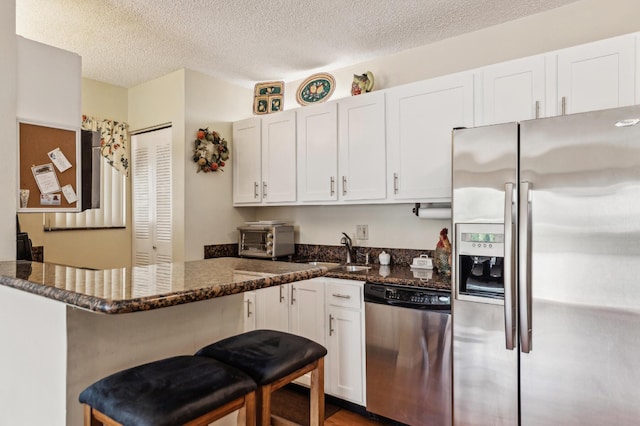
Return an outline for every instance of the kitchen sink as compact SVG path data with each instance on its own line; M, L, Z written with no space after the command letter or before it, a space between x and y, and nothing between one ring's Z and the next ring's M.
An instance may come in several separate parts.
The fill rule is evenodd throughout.
M340 265L340 266L333 268L330 269L335 270L339 270L349 272L354 272L363 271L371 269L372 268L368 266L354 265Z
M341 266L341 264L332 262L313 261L309 261L308 264L314 266L321 266L325 267L329 269L334 269Z
M348 265L337 263L332 262L310 261L308 264L315 266L321 266L325 267L329 270L338 271L353 272L364 271L372 268L368 266L354 265Z

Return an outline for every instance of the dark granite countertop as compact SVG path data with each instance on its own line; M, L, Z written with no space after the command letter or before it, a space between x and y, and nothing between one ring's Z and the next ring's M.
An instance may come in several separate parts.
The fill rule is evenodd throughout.
M382 266L378 264L373 264L369 270L353 272L348 272L339 270L329 269L325 276L335 278L358 280L382 284L390 284L401 285L447 291L451 291L451 281L449 276L443 276L439 274L435 270L417 269L412 269L408 266L404 265L398 265Z
M322 276L326 277L411 286L450 291L450 278L441 276L434 270L412 270L406 265L381 266L373 263L368 270L353 272L331 269L302 262L277 262L265 260L225 257L186 262L160 264L141 267L93 270L46 263L22 261L0 262L0 285L10 287L59 301L75 307L101 313L116 314L143 311L199 301Z
M59 301L75 307L101 313L118 314L149 310L214 298L325 275L327 268L301 263L294 263L238 258L217 258L196 261L161 264L139 267L104 270L92 270L45 263L22 261L0 262L0 285L10 287Z

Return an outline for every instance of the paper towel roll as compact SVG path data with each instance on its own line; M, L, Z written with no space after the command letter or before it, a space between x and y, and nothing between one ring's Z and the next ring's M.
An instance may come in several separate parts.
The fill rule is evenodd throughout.
M418 208L418 217L422 219L451 219L452 214L451 213L451 208Z

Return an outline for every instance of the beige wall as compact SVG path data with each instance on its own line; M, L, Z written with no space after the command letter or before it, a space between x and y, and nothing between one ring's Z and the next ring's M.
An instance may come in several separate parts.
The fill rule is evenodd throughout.
M262 219L285 219L298 226L297 242L316 244L338 244L341 231L355 235L355 224L369 224L370 240L356 243L365 246L432 248L436 243L439 230L450 223L445 220L420 220L411 214L412 205L239 208L231 208L231 161L223 173L213 174L196 173L190 157L195 130L201 126L208 126L220 131L232 145L230 122L251 116L250 89L243 89L191 71L180 70L128 90L126 107L122 101L122 90L102 83L83 81L83 112L93 114L87 110L119 111L124 110L133 131L170 122L174 127L174 180L176 213L174 255L177 260L202 258L202 245L235 242L235 225L245 220ZM376 78L376 90L499 62L549 51L640 30L640 3L636 0L583 0L560 8L338 70L330 70L338 82L333 99L349 96L352 74L371 70ZM285 106L288 110L296 107L295 92L301 81L287 82ZM130 241L114 240L119 249L126 247L125 257L130 258ZM97 238L89 237L87 243L95 244ZM47 259L52 250L46 250Z
M226 165L224 172L206 174L197 172L196 165L192 162L193 144L198 129L205 126L216 130L231 143L231 123L250 110L252 101L252 90L230 84L194 71L181 70L129 89L129 123L134 131L168 123L172 123L173 145L173 185L174 217L173 256L175 261L202 259L204 255L203 245L234 242L235 236L234 229L241 223L254 217L254 212L243 213L231 208L231 162Z
M131 262L131 227L130 192L127 196L128 202L126 215L127 221L127 229L79 230L44 232L43 225L43 215L39 213L19 214L22 229L28 232L34 246L44 246L45 261L49 262L75 266L102 269L129 266ZM126 122L128 118L128 92L126 88L115 86L89 79L82 79L82 114L99 118Z
M249 220L253 220L255 216L254 209L233 209L232 204L232 161L226 162L223 171L212 173L197 173L197 167L192 158L197 129L207 127L218 132L228 142L233 156L232 123L245 115L251 109L253 98L253 90L233 85L195 71L187 71L186 78L185 132L184 139L186 164L185 177L185 260L203 259L205 245L232 243L237 241L236 227Z
M15 219L17 191L16 186L17 163L16 136L16 106L17 66L15 24L15 0L0 1L0 52L2 52L2 60L0 60L0 127L2 138L0 144L3 153L0 157L0 197L3 207L0 211L0 260L14 260L16 255L15 230Z
M501 62L512 59L524 57L624 34L640 31L640 0L583 0L541 13L427 45L404 51L399 53L330 72L336 78L337 86L332 99L349 96L353 74L361 74L366 71L372 71L375 77L375 89L381 89ZM287 83L285 89L285 110L297 107L295 92L302 80Z
M140 84L128 90L129 122L131 131L133 132L170 123L172 127L172 142L173 206L173 260L178 261L184 260L185 241L184 236L185 185L184 177L185 165L184 135L185 131L185 70L179 70L162 77Z
M381 89L523 57L624 34L640 31L640 0L583 0L560 8L420 47L382 58L338 70L331 70L338 84L332 99L350 96L351 75L372 71L375 77L375 89ZM435 248L439 231L442 227L451 225L449 220L418 220L411 212L412 205L389 206L347 206L257 208L257 220L276 219L288 220L300 228L296 240L301 243L338 245L341 233L346 232L354 236L356 224L369 224L369 241L356 241L358 245L364 246L425 249ZM294 95L302 80L287 83L285 89L285 109L298 107Z

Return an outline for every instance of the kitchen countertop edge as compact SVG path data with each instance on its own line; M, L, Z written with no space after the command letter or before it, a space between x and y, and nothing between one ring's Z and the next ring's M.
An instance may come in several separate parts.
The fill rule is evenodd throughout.
M30 293L61 302L73 307L101 314L121 314L152 310L216 298L319 277L325 277L383 284L399 285L443 291L451 291L450 277L440 275L434 270L427 279L416 278L408 266L397 265L388 267L384 270L378 265L371 265L369 270L350 272L333 269L322 266L304 265L304 269L299 268L303 265L299 264L294 268L286 268L286 262L279 262L279 272L266 274L269 276L257 276L253 279L245 277L238 281L229 280L218 284L204 285L189 289L176 290L163 294L159 294L115 300L33 281L15 276L0 275L0 285ZM256 270L260 272L260 264L256 263ZM214 267L211 273L215 273Z
M308 269L288 272L252 279L244 279L238 282L232 282L192 289L174 291L170 293L119 300L115 300L84 294L74 291L42 284L19 278L0 275L0 285L30 293L61 302L73 307L104 314L121 314L152 310L216 298L307 279L324 276L327 271L327 267L311 266Z

